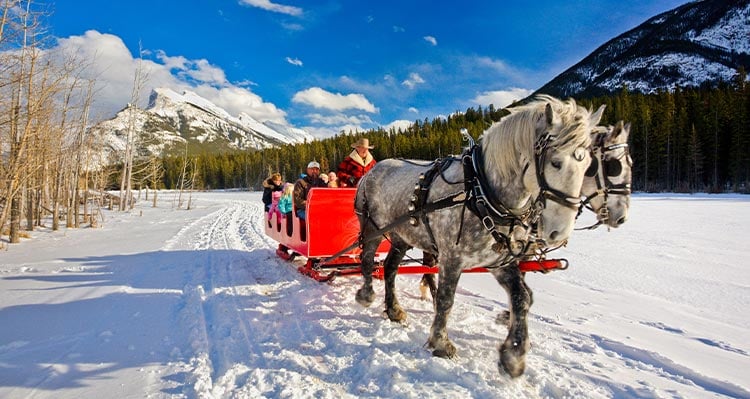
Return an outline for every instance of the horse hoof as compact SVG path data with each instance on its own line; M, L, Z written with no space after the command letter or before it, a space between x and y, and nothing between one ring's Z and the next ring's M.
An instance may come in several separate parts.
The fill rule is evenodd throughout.
M431 354L436 357L446 358L450 359L454 358L457 352L456 348L452 343L448 342L443 348L434 349Z
M365 307L369 307L373 302L375 298L375 294L372 289L368 290L363 288L358 290L355 298L356 302Z
M512 378L516 378L520 376L524 373L525 369L525 357L516 355L512 350L508 350L503 348L500 355L500 367Z
M391 309L384 312L390 321L395 322L403 323L405 322L407 318L407 314L401 309Z
M446 349L442 349L438 350L437 349L432 352L432 356L443 358L451 359L455 357L455 350L451 351L450 351Z

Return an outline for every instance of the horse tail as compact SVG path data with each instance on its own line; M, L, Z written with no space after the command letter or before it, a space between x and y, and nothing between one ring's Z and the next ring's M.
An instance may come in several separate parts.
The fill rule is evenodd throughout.
M360 217L365 216L369 213L368 210L366 196L366 187L368 174L365 174L360 180L357 187L357 191L355 195L354 208L355 214Z

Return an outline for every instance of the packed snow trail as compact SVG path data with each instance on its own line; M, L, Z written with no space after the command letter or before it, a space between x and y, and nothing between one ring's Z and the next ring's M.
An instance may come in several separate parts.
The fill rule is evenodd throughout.
M183 300L177 315L181 328L189 333L190 357L176 374L186 374L184 393L190 397L295 397L301 392L312 397L398 396L398 384L410 382L418 375L436 373L441 377L418 389L430 394L439 392L469 394L475 397L494 397L497 388L516 386L520 393L528 387L514 383L499 374L494 362L480 363L477 370L457 371L455 362L434 358L423 348L432 315L431 304L417 301L418 309L411 316L419 324L402 326L381 319L378 307L363 309L352 300L358 279L342 279L332 284L321 284L297 274L295 265L279 260L272 250L277 245L262 233L264 215L260 204L244 201L228 202L220 209L186 227L164 247L170 251L193 251L192 264L183 266L190 272L183 290ZM379 380L390 375L395 378L393 386L382 386ZM490 374L497 387L489 386L481 374ZM490 317L481 321L494 330L499 330ZM494 342L487 346L486 356L495 356ZM400 367L406 367L412 374L401 375ZM415 288L416 281L410 277L410 288ZM411 303L416 299L414 293L409 294ZM420 363L430 364L424 371Z

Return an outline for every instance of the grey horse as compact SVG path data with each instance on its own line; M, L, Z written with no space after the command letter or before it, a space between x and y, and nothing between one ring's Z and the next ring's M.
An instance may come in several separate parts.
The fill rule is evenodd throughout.
M514 377L521 375L525 367L525 355L529 347L526 317L531 297L517 269L511 266L516 255L522 255L530 243L553 246L563 244L572 232L578 210L583 179L590 162L591 132L600 120L603 108L593 112L578 105L572 99L564 102L548 96L540 96L534 102L512 109L510 114L484 132L480 143L466 156L428 164L413 161L390 159L381 161L360 182L355 200L355 208L360 224L363 284L355 296L358 303L368 306L376 299L372 284L375 251L386 232L392 246L384 262L385 312L391 321L402 322L407 318L395 295L395 282L398 266L409 248L414 247L436 254L439 267L439 281L435 305L436 310L427 344L435 356L454 357L456 349L447 336L447 319L453 304L456 287L462 270L472 267L497 268L496 279L509 290L512 313L508 336L500 348L500 366Z

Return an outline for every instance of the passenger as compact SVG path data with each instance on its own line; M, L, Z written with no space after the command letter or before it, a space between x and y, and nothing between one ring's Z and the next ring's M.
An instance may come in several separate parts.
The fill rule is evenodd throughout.
M338 180L338 178L335 172L332 171L327 174L328 176L328 187L333 188L339 187Z
M376 162L369 150L374 148L374 146L370 146L368 138L361 138L350 146L354 149L339 165L337 172L339 187L355 187L364 174L373 168Z
M283 188L282 190L274 191L271 194L272 198L272 202L270 207L268 211L268 221L270 222L275 214L278 222L281 218L281 213L278 205L281 197Z
M278 206L279 210L283 216L286 222L287 235L291 236L292 229L293 223L292 213L293 207L293 197L294 185L290 183L285 183L283 187L283 193L279 201Z
M285 183L283 187L281 198L279 199L278 206L280 212L285 216L291 216L292 210L293 209L292 204L293 198L294 184L289 183Z
M265 212L269 212L273 201L272 197L272 193L277 191L281 193L282 187L282 178L280 173L273 173L268 179L264 180L262 184L264 188L262 199L265 206L264 208Z
M311 188L318 187L326 187L327 185L320 177L320 164L315 161L311 161L307 166L305 176L297 181L294 186L293 196L293 200L297 216L301 219L306 219L306 207L308 194Z

